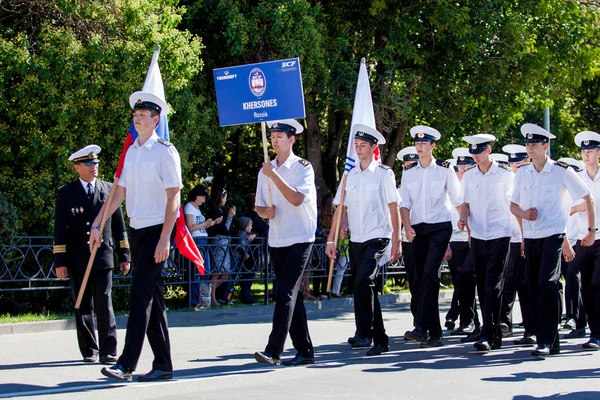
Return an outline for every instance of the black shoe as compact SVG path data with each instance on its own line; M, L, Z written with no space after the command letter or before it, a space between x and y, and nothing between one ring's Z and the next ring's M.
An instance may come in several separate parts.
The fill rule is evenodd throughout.
M370 348L372 345L372 339L368 338L360 338L351 345L352 348Z
M576 328L576 323L575 319L571 318L562 326L563 329L568 330L575 330Z
M143 382L149 382L163 380L167 380L172 379L173 375L172 371L164 371L152 369L151 371L144 375L138 377L136 381Z
M437 336L439 337L432 337L428 340L424 342L421 342L420 347L423 348L428 348L439 347L443 346L443 340L442 336Z
M479 327L476 327L473 332L469 335L465 337L460 340L463 343L469 343L478 341L480 338L481 333Z
M482 352L491 350L491 347L487 339L483 337L482 336L474 345L474 346L477 350L478 351Z
M366 356L375 356L389 351L389 346L387 345L375 344L371 349L366 352Z
M600 349L600 341L599 339L594 337L590 337L589 341L583 344L582 347L587 350L591 350L596 351Z
M305 357L307 358L305 358L297 354L294 358L289 360L283 361L282 360L281 365L288 366L296 366L314 364L314 358Z
M458 335L468 335L472 333L475 329L475 325L473 321L472 320L469 324L465 325L462 324L456 329L449 334L453 336Z
M85 363L94 363L98 360L98 356L96 355L91 355L93 356L88 356L84 357L82 361Z
M354 336L347 339L347 342L352 345L353 344L357 342L357 341L362 338L357 334L359 333L355 332Z
M564 338L567 339L572 339L581 338L585 337L587 333L585 328L577 328L579 329L575 329L568 333L564 335Z
M100 363L108 365L115 365L118 360L116 356L114 355L108 355L104 356L101 356L99 360L100 362Z
M451 331L454 330L455 326L455 321L453 319L449 318L445 320L445 327L449 330Z
M116 364L110 367L103 367L101 371L102 374L107 377L125 381L132 381L132 370L126 368L117 362Z
M526 335L521 338L522 339L514 340L513 339L513 343L516 345L534 345L537 343L535 335Z
M256 361L263 364L278 365L280 364L280 359L275 357L270 354L266 352L254 352L254 357Z
M510 330L509 325L503 322L500 322L499 325L500 331L503 335L509 332Z
M406 331L404 337L406 341L414 341L418 342L423 343L428 341L428 337L426 332L424 333L422 329L418 328L416 328L411 331Z
M534 356L541 356L550 355L550 348L548 345L544 344L540 344L536 349L530 353Z

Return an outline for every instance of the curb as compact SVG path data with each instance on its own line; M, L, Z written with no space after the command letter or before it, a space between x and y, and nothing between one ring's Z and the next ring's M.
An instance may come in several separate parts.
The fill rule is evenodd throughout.
M198 312L168 312L168 322L170 327L193 326L208 322L222 322L226 319L233 323L237 319L247 317L272 316L274 305L270 304L235 308L202 310ZM75 330L75 322L72 318L68 320L62 320L0 324L0 335L36 333L55 331ZM353 311L354 303L353 298L308 301L304 302L306 310L310 312L328 310ZM380 295L379 300L381 304L388 305L410 303L410 293L400 293L396 294ZM127 324L128 316L117 316L116 321L118 329L125 329ZM452 299L453 290L440 290L439 299Z

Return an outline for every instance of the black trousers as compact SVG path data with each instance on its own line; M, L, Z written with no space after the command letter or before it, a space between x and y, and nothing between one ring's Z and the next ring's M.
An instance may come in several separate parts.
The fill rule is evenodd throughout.
M473 260L473 250L470 248L459 276L460 286L460 292L459 305L461 326L468 326L473 321L476 327L480 327L480 323L477 311L476 293L477 283L474 263Z
M416 275L421 282L419 299L417 313L417 326L429 331L432 338L442 336L442 330L439 315L439 296L440 284L441 264L452 233L452 226L450 221L440 223L430 224L424 223L413 225L416 235L413 241L413 251L415 258L415 267Z
M525 330L525 335L529 334L532 328L533 321L532 320L531 303L529 293L529 287L527 282L526 265L525 257L521 257L521 243L510 243L509 259L504 278L504 288L502 298L502 311L500 317L500 322L505 322L509 327L509 331L513 330L512 312L515 301L518 294L522 320Z
M416 326L416 317L418 306L420 290L420 280L417 275L415 270L414 247L413 243L403 241L402 244L403 261L408 282L411 296L410 309L413 316L413 325Z
M508 257L510 241L510 237L489 240L471 239L471 244L473 251L473 259L475 267L477 284L477 288L482 314L483 323L481 335L487 339L490 344L501 344L502 338L498 328L500 319L503 283L502 281L503 273L508 261Z
M390 239L374 239L361 243L357 243L350 241L349 249L350 267L356 271L356 277L354 289L354 305L356 329L359 336L373 338L375 344L380 344L385 346L389 344L389 339L385 332L381 310L376 287L376 281L379 271L378 263L384 253L389 245Z
M308 328L306 311L304 306L303 297L299 290L304 271L309 261L313 245L312 243L299 243L285 247L270 247L270 255L271 263L277 279L277 288L275 296L276 303L273 316L272 330L265 351L276 358L280 358L289 332L294 347L299 355L305 358L314 358L314 351Z
M119 359L119 363L129 369L135 370L142 350L145 335L147 337L154 354L152 369L167 371L173 371L171 357L170 344L164 298L164 287L162 277L162 271L166 262L155 263L154 258L155 249L161 235L162 224L140 229L130 228L130 237L132 260L134 269L131 289L130 306L130 314L128 319L126 337L123 352Z
M560 261L564 237L563 233L540 239L525 239L525 252L527 268L527 278L529 285L532 305L531 309L534 323L532 333L536 335L538 345L544 344L560 351L558 332L557 328L560 318L561 299L559 293Z
M89 357L95 355L102 357L109 355L117 356L117 331L111 296L112 284L112 269L96 270L92 269L86 287L79 310L75 310L75 319L78 343L82 357ZM76 300L80 290L85 270L70 269L70 274L74 300ZM98 343L96 339L94 315L97 319L98 329Z
M468 242L457 242L450 242L449 246L450 246L452 255L448 263L448 267L450 271L452 282L453 282L454 290L450 308L447 313L445 319L450 319L454 321L458 320L460 313L460 287L461 282L460 277L464 263L470 250ZM470 321L463 321L461 318L461 325L470 323Z
M581 246L581 242L577 240L576 249L576 258L570 263L569 267L573 266L581 271L581 291L591 333L591 337L600 339L600 245L600 241L596 240L592 246L586 247Z
M582 247L579 240L575 246L576 257L572 262L568 263L561 256L561 272L565 279L565 286L564 290L567 321L572 318L576 320L576 328L580 329L586 327L587 323L586 310L584 304L582 293L582 269L586 263L585 259L590 257L589 247ZM582 249L584 254L579 254Z

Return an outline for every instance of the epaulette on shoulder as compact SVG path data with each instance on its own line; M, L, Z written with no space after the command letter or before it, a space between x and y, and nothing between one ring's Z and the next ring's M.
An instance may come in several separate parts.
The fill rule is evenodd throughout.
M554 164L566 169L569 167L569 164L566 163L561 161L555 161Z
M507 165L503 163L498 163L498 166L503 169L508 170L506 171L512 172L512 167L511 169L510 165Z
M378 166L383 169L388 170L392 169L390 168L392 167L383 164L379 164Z
M473 165L469 165L465 167L465 172L474 168L478 165L476 164L471 164Z
M410 169L416 166L417 164L417 162L413 162L415 163L411 163L407 165L403 166L403 170L405 171Z
M308 160L300 158L300 159L297 161L301 164L306 167L307 166L311 164Z
M438 160L436 160L436 164L445 168L449 168L450 167L450 163L446 161Z
M162 138L158 138L157 142L166 146L171 146L172 144L171 142L167 141Z
M519 168L530 165L530 163L526 163L519 165L518 169Z

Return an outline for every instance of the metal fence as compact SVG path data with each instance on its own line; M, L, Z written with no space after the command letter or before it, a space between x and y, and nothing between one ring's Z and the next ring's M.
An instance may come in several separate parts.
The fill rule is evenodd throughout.
M9 245L0 245L0 292L70 289L69 281L62 281L55 275L52 248L52 236L16 236ZM210 257L212 271L222 269L228 261L231 269L230 278L238 283L251 281L264 284L265 304L269 303L268 288L275 278L269 263L266 239L258 238L248 244L240 244L235 238L231 238L227 244L217 244L211 243L201 246L200 250L203 257ZM200 277L194 266L174 248L163 272L164 285L180 285L189 293L191 285L208 277ZM313 247L310 261L306 269L312 278L323 278L327 276L330 261L325 254L325 241L317 241ZM402 259L399 263L385 265L382 270L382 286L387 277L405 275ZM131 275L122 275L118 268L114 268L113 287L130 286ZM340 257L341 262L336 262L336 268L340 273L343 269L345 278L350 275L349 262L347 257ZM348 254L347 244L340 244L338 248L339 254ZM118 265L117 259L114 265Z

